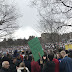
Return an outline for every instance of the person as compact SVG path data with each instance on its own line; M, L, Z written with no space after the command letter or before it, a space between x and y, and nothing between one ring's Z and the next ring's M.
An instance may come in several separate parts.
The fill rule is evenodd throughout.
M25 55L24 50L23 50L20 55L22 62L24 59Z
M24 58L24 61L25 65L29 70L30 72L31 70L31 63L29 59L29 56L27 54Z
M68 57L72 58L72 51L69 51L68 56Z
M53 50L50 54L51 57L53 57L53 60L52 60L55 64L55 72L59 72L59 61L55 58L54 57L54 53ZM56 53L56 52L55 51L55 53ZM52 54L52 55L51 56L51 54Z
M13 58L11 63L10 64L10 68L11 72L17 72L16 68L17 64L16 65L17 61L17 58Z
M55 65L55 72L59 72L59 61L56 59L54 57L52 61L54 61Z
M63 58L60 63L60 72L72 72L72 59L69 57L68 56L65 51L61 51L61 54Z
M9 70L9 66L10 66L8 61L3 61L2 64L2 69L1 67L0 72L11 72Z
M61 55L58 51L56 55L58 60L60 63L61 61Z
M8 53L4 52L3 53L2 63L3 61L7 61L10 62L10 60L7 56L7 54Z
M21 62L19 66L19 68L17 68L17 72L29 72L28 68L24 66L26 65L22 62Z
M55 63L52 61L54 57L54 53L53 55L52 53L48 55L48 60L46 64L45 62L45 66L44 64L43 68L42 72L55 72Z
M17 66L19 66L19 65L22 61L20 55L18 53L17 60Z
M33 57L32 56L31 68L31 72L41 72L41 68L38 62L37 61L35 62Z

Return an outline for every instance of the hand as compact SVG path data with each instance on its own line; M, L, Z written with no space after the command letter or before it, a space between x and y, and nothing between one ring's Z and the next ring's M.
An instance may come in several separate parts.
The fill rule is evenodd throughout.
M41 60L42 58L39 52L38 53Z
M16 66L16 69L20 68Z
M40 64L43 64L43 60L40 60Z

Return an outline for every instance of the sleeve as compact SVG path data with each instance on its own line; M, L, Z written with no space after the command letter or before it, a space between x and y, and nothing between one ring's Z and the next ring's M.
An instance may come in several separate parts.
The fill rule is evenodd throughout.
M37 61L36 64L36 68L37 72L40 72L41 70L41 68L39 64L38 63Z
M59 67L60 71L61 72L63 72L65 69L65 64L63 60L60 62L60 67L59 65L60 69Z
M27 72L31 72L27 69L29 68L26 68Z

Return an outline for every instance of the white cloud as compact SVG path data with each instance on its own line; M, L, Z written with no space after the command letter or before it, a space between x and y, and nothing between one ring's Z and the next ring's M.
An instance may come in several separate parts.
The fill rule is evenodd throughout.
M33 28L29 27L25 27L27 28L20 30L22 29L20 29L14 33L15 38L24 38L24 36L27 40L28 39L30 35L31 37L32 35L38 37L40 37L40 33L36 32Z
M21 27L21 28L14 33L14 37L17 38L25 38L23 37L27 38L31 35L38 36L40 36L40 33L39 33L34 30L35 28L35 24L39 23L36 21L38 20L37 15L37 10L34 8L32 8L28 5L30 5L30 0L13 0L11 1L15 3L17 8L19 12L22 16L23 17L18 18L17 21L18 25L23 27Z

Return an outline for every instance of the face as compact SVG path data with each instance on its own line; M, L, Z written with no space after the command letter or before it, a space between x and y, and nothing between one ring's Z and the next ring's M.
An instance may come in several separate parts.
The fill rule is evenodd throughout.
M14 58L13 63L16 63L17 59L15 59Z
M46 60L46 56L43 56L43 59Z
M10 65L9 66L9 62L6 62L5 64L5 68L8 69Z
M64 57L64 55L65 54L61 53L61 56Z
M59 59L60 58L58 53L57 55L57 59Z

